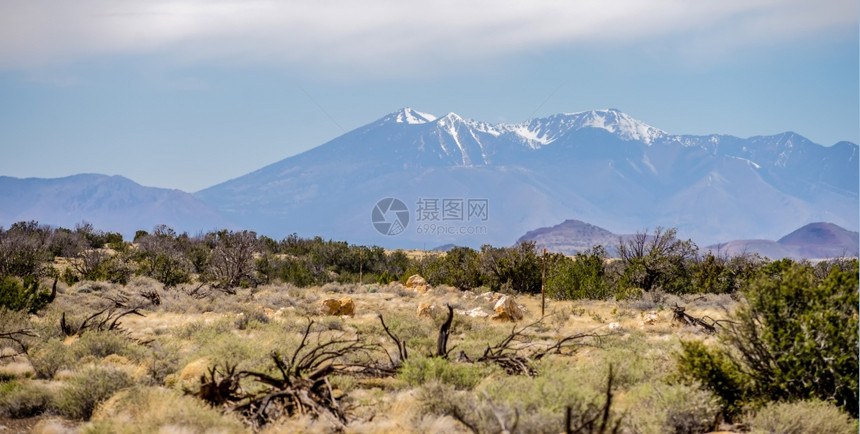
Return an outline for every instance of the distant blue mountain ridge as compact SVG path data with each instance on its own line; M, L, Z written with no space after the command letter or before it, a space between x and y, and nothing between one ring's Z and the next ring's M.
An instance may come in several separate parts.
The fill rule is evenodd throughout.
M629 234L658 226L678 228L678 236L693 239L701 246L741 239L777 239L811 222L829 222L852 231L858 229L858 145L846 141L824 147L791 132L745 139L726 135L691 136L670 134L614 109L552 115L517 124L493 124L466 119L452 113L440 117L404 108L310 150L192 194L141 186L120 176L84 175L53 179L19 179L0 176L0 226L27 219L69 227L85 219L101 229L129 234L164 223L191 234L219 227L251 229L278 239L292 233L395 248L420 248L451 244L478 247L483 244L512 245L526 232L575 218ZM395 197L409 209L408 221L398 221L398 234L380 234L371 214L378 200Z

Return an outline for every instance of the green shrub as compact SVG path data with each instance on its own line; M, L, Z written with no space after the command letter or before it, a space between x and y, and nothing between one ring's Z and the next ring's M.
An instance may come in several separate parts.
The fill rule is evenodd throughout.
M530 413L547 412L558 415L562 415L568 405L578 411L585 408L586 403L592 402L600 397L606 372L605 368L596 366L585 369L571 367L566 360L557 360L545 360L538 364L538 373L536 377L520 376L500 376L480 385L481 390L495 402L516 404L522 411Z
M123 334L113 331L90 331L82 334L80 338L72 344L72 348L76 356L79 358L90 355L100 359L112 354L120 355L129 359L139 359L144 349L135 343Z
M629 418L627 422L634 432L645 433L702 433L710 431L714 427L720 407L717 401L711 393L694 385L656 383L643 383L633 388L625 399L626 407L631 410Z
M404 362L398 375L399 379L411 385L421 385L433 381L450 385L458 389L469 390L473 388L491 373L495 371L495 367L483 364L452 363L445 359L433 357L411 357Z
M482 282L495 291L502 291L506 288L519 293L539 293L541 289L542 269L542 260L537 251L535 241L524 241L512 247L495 248L489 245L482 246L480 255Z
M605 383L594 388L581 382L581 374L597 377L607 373L600 369L584 372L572 369L565 363L549 363L543 362L538 377L494 375L482 382L475 391L458 390L452 385L430 380L418 389L416 396L423 413L439 416L450 416L467 426L474 432L564 432L566 408L571 407L571 420L575 427L587 420L600 418L603 414L602 409L605 402ZM619 412L610 407L608 423L611 428L619 422Z
M34 417L42 414L49 409L51 402L51 391L43 385L32 381L25 381L21 382L15 380L0 384L0 417L13 418L23 418Z
M75 359L73 351L60 340L56 338L51 338L35 350L29 358L30 363L33 367L37 377L45 379L52 379L58 370L72 367Z
M15 277L7 276L0 278L0 308L16 311L25 311L34 313L45 307L51 300L50 296L48 291L43 291L37 278L32 276L27 276L22 280Z
M228 433L239 433L249 431L237 418L222 414L219 410L208 406L196 398L168 389L136 386L119 392L93 414L91 422L83 427L83 433L158 433L162 432L201 433L207 432Z
M145 366L149 377L152 384L160 385L164 384L165 380L169 375L177 372L181 367L181 361L180 352L182 348L181 344L165 338L158 338L149 344L151 355L145 362Z
M60 390L56 400L57 409L61 414L70 418L86 420L90 418L97 405L106 400L120 390L133 385L132 377L125 371L111 367L92 366L80 371L66 382Z
M822 401L814 400L789 403L772 403L758 410L749 421L749 425L751 433L798 434L812 433L827 434L854 434L858 432L858 422L836 406Z

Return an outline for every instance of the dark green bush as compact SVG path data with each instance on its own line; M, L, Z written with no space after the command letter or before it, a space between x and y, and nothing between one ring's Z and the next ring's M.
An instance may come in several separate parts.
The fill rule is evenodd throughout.
M542 269L542 258L538 255L535 241L524 241L513 247L505 248L496 248L486 244L481 249L481 272L483 276L483 283L495 291L507 288L520 293L540 293L541 289Z
M43 290L37 278L30 276L20 279L15 277L8 276L0 278L0 308L3 308L14 311L25 311L34 313L45 307L51 300L50 291Z
M553 298L565 300L588 299L605 299L611 295L611 286L607 279L605 266L606 252L602 247L598 246L585 252L577 253L574 259L560 257L549 266L547 272L546 289L547 295Z
M689 264L696 257L698 250L697 246L690 240L682 241L676 237L678 230L674 228L666 229L657 227L652 235L647 232L639 233L619 244L618 253L624 266L622 274L619 280L620 292L625 293L631 293L633 289L640 289L644 291L662 290L674 294L689 293L691 289L691 276Z
M744 299L732 317L732 323L721 336L722 347L707 349L698 344L684 344L679 360L679 370L699 381L722 399L728 413L736 412L740 403L751 403L816 398L834 403L855 417L858 413L858 326L858 263L855 259L832 269L825 278L817 277L812 266L785 261L772 262L742 291Z
M678 356L678 367L680 375L684 378L697 380L707 387L719 400L724 413L729 416L735 416L740 414L749 394L748 379L732 361L721 351L710 349L701 342L697 341L681 341L682 349Z

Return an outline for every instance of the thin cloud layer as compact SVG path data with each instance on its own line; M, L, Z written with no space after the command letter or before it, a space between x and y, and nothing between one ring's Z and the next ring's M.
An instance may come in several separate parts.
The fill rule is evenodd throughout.
M408 73L513 55L526 51L572 46L593 47L640 44L670 36L680 52L730 53L738 47L793 42L835 32L856 34L858 7L856 0L827 0L813 3L806 0L710 0L691 2L686 0L548 1L541 2L497 1L462 2L447 0L435 2L401 2L388 0L280 1L122 1L87 0L72 2L0 2L0 69L23 69L113 55L162 55L176 62L204 62L257 63L317 70L345 68L354 73L387 71Z

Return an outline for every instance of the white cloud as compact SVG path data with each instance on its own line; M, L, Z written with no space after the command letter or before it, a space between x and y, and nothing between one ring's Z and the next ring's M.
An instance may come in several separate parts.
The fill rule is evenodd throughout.
M156 54L184 62L215 61L266 63L318 71L326 68L360 72L403 74L459 63L470 64L526 51L568 46L595 47L639 44L667 36L689 52L704 50L724 54L742 46L790 42L837 30L856 32L858 9L857 0L697 0L596 0L527 2L515 1L452 1L425 2L388 0L234 1L117 1L113 0L49 1L0 1L0 68L25 68L108 55Z

